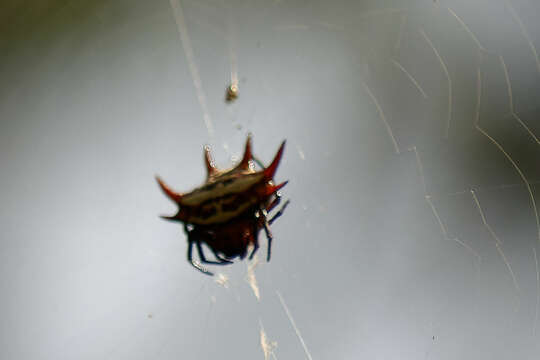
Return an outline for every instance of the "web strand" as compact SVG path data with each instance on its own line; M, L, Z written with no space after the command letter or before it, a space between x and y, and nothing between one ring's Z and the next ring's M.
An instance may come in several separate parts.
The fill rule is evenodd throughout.
M185 22L182 8L179 0L170 0L171 7L172 7L175 20L180 35L181 41L192 78L195 89L197 94L197 98L203 113L203 120L209 136L212 140L214 137L214 130L210 114L198 69L196 64L193 50L189 34Z
M444 72L447 79L448 89L448 100L447 121L445 131L445 138L448 138L449 134L450 125L452 117L452 83L450 75L446 65L441 56L423 29L420 29L420 33L424 38L433 51L437 58Z
M280 292L276 290L276 293L285 312L295 332L301 343L307 358L310 360L313 360L311 355L303 338L285 302Z
M370 89L365 82L362 82L363 86L375 105L377 109L378 113L386 128L387 132L391 139L394 146L394 147L396 154L400 154L400 151L398 145L391 128L378 101Z
M513 166L520 176L525 184L527 188L535 218L536 222L537 232L537 237L540 244L540 224L538 212L536 202L529 182L521 170L513 159L495 139L487 133L484 129L480 127L479 123L480 117L480 108L482 89L482 75L480 70L478 67L477 76L477 109L476 114L475 125L476 129L491 141L503 154Z

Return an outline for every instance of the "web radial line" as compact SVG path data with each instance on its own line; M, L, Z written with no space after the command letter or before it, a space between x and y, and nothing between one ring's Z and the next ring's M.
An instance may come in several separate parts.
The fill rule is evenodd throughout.
M481 44L474 34L461 18L450 8L449 7L447 8L451 15L453 15L460 24L467 32L481 51L485 51L485 49Z
M528 133L533 139L536 143L540 145L540 140L536 136L530 129L520 118L515 112L512 112L512 116Z
M496 248L500 255L508 270L512 280L514 286L518 294L520 291L519 286L517 280L513 271L511 265L501 247L502 243L491 227L487 221L478 199L474 191L475 190L470 190L471 194L479 212L484 226L488 231L494 240Z
M506 257L504 252L502 251L501 247L502 246L497 243L495 243L496 248L504 262L511 276L512 281L517 293L519 294L520 293L520 289L514 273L510 264L510 263Z
M406 75L409 79L415 86L425 99L426 97L427 99L427 95L419 84L414 78L400 63L393 59L392 58L392 63Z
M420 175L423 188L424 192L424 196L426 201L429 205L431 210L437 221L441 230L442 235L445 240L450 240L454 241L463 247L477 258L480 263L481 261L481 257L473 248L463 241L456 237L452 238L449 237L446 227L435 206L433 203L432 198L428 193L422 164L419 153L415 145L411 148L407 150L412 151L416 154L415 155L417 164Z
M429 205L433 213L436 218L439 225L442 233L445 240L451 240L457 243L462 246L472 254L481 262L481 258L479 254L467 244L458 238L456 237L450 238L447 231L446 227L443 222L440 216L431 199L431 195L425 195L425 198Z
M202 110L204 123L211 140L214 136L214 130L207 103L205 94L202 86L202 82L200 77L198 68L196 64L190 38L185 22L182 8L179 0L170 0L170 4L173 10L175 20L180 36L182 45L190 71L195 89L197 94L197 98Z
M291 324L294 329L296 334L300 341L307 357L309 360L313 360L311 355L299 330L281 294L279 291L275 291L285 312Z
M412 151L414 151L416 160L420 175L424 192L425 197L426 196L428 195L427 188L425 180L424 172L422 163L416 146L412 146Z
M451 120L452 118L452 82L446 65L439 53L431 41L426 34L423 29L420 29L420 32L437 57L446 76L448 85L448 105L447 122L445 132L445 137L448 138Z
M496 243L501 244L502 244L502 242L497 236L488 223L486 219L477 197L474 191L475 190L470 190L471 194L480 214L483 224L496 242Z
M228 31L229 56L230 60L231 72L231 85L238 86L238 62L236 54L236 50L237 48L234 24L232 12L229 7L228 12L228 19L227 23Z
M503 154L513 166L525 184L527 188L535 218L536 222L537 232L537 237L540 244L540 224L538 212L536 202L529 182L517 164L498 142L483 129L480 127L479 122L480 119L479 112L481 100L482 79L482 75L480 70L478 67L477 74L477 109L476 114L475 125L476 129L491 141Z
M536 62L537 68L537 70L540 74L540 62L537 51L522 21L513 7L509 1L505 1L509 9L512 16L519 26L522 34L523 36L526 40L530 48Z
M445 239L449 239L448 238L447 230L432 201L431 200L431 196L427 195L425 195L425 198L428 203L429 204L432 211L437 220L440 227L442 233Z
M499 57L503 71L505 76L505 80L507 84L507 90L509 98L509 102L510 112L513 118L524 128L537 144L540 144L540 140L536 136L524 122L520 118L514 111L514 107L512 91L510 80L506 64L505 65L504 59L501 54Z
M502 147L501 145L486 132L477 124L476 128L494 144L505 156L509 160L516 170L524 182L527 188L530 198L531 203L535 217L536 221L537 231L537 237L540 244L540 225L536 203L532 190L528 181L520 169L515 162Z
M481 256L469 245L463 241L458 238L452 238L451 240L455 241L456 242L462 246L472 254L476 257L479 263L482 261Z
M363 85L376 107L380 117L383 122L390 137L394 146L396 154L400 154L400 151L396 140L394 136L391 128L388 122L387 121L383 111L379 103L374 95L365 82L362 82Z
M510 112L514 113L513 95L509 76L506 65L504 59L502 55L499 55L499 59L501 63L505 77L505 79L507 86L507 90L509 98L509 102Z

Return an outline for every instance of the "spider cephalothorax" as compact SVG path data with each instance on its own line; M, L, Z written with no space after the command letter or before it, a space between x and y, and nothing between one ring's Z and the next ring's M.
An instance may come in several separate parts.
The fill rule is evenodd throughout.
M223 171L217 169L212 161L208 145L204 150L207 178L204 184L188 193L177 193L170 188L157 176L157 181L166 195L178 205L179 211L174 216L163 216L163 218L184 223L184 229L188 237L188 261L203 273L212 274L192 259L192 246L196 244L201 262L213 264L226 264L231 263L230 259L237 257L244 258L249 246L253 246L250 259L258 249L258 232L264 229L268 239L268 249L267 260L270 256L272 235L268 226L280 216L288 201L282 207L274 216L268 219L267 214L278 205L281 199L278 192L287 182L275 186L273 179L283 153L285 142L282 143L271 164L259 171L255 171L251 149L251 137L248 136L243 157L239 164L231 169ZM207 260L202 249L204 242L212 251L218 261Z

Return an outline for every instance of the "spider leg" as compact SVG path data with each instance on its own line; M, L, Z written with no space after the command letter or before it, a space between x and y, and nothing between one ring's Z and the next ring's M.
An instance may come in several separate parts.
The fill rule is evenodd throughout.
M271 253L271 248L273 236L270 230L268 221L265 218L263 223L267 239L268 243L267 254L267 262L270 261Z
M197 243L198 252L199 256L200 257L202 262L210 264L216 264L220 265L225 264L232 263L231 261L224 259L217 254L215 250L211 248L212 251L215 256L219 261L220 262L208 261L206 258L203 251L202 247L198 238L194 239L196 240L189 240L191 245L189 246L191 247L193 242ZM192 237L195 237L193 232L193 228L189 229L188 225L184 223L184 230L187 235L188 235L188 239ZM191 248L187 250L191 252Z
M251 230L253 231L253 249L251 249L251 253L249 255L248 259L252 261L253 257L259 248L259 236L260 224L261 220L265 214L264 211L259 211L256 216L258 220L258 223L253 225Z
M214 249L210 247L210 248L214 255L220 262L220 264L231 264L234 262L220 256Z
M204 252L200 241L195 241L197 246L198 252L200 258L202 263L218 265L224 265L232 263L233 262L220 258L213 249L211 250L215 253L213 254L221 261L217 261L207 260L204 254Z
M285 209L288 205L290 202L290 200L287 200L278 211L278 212L274 214L270 220L268 220L268 224L270 224L270 225L278 218L283 214Z
M252 260L253 257L259 248L259 245L257 241L256 241L252 250L249 256L249 260Z
M188 241L188 247L187 258L191 265L203 273L207 275L213 276L213 273L209 271L198 263L197 261L193 260L192 254L193 242L195 241Z
M268 243L267 254L267 261L270 261L271 253L271 247L273 236L270 229L268 220L267 219L267 213L265 209L263 209L259 211L259 219L260 223L262 226L264 228Z
M285 209L291 201L287 200L281 207L276 214L274 214L268 221L267 216L267 209L269 211L278 205L281 201L281 197L279 193L276 193L276 197L266 209L259 211L259 216L261 220L263 227L265 231L268 243L267 256L267 261L270 261L271 255L271 248L273 236L270 229L270 225L278 218L283 214ZM251 253L250 260L254 253L254 252ZM256 248L259 246L256 244Z

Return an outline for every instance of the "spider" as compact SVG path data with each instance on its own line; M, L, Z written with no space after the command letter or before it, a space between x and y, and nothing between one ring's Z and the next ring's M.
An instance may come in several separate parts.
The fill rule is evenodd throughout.
M270 225L281 216L289 203L288 199L272 217L267 214L281 203L281 197L278 191L286 185L287 181L277 185L272 181L284 151L285 140L281 145L271 164L267 168L257 159L253 157L251 150L251 136L248 135L243 158L238 165L228 170L219 170L215 167L208 145L204 149L204 157L207 170L207 179L203 185L187 193L176 193L158 177L155 177L164 193L180 207L176 215L170 216L162 216L162 218L183 223L188 242L187 258L191 265L207 275L214 275L193 258L193 246L196 246L201 263L220 265L231 264L234 258L244 259L250 246L253 246L249 258L250 260L259 248L258 237L260 230L264 229L268 241L267 254L267 261L270 261L272 237ZM204 254L203 243L211 250L217 261L208 260ZM258 164L263 170L255 171L253 162Z

